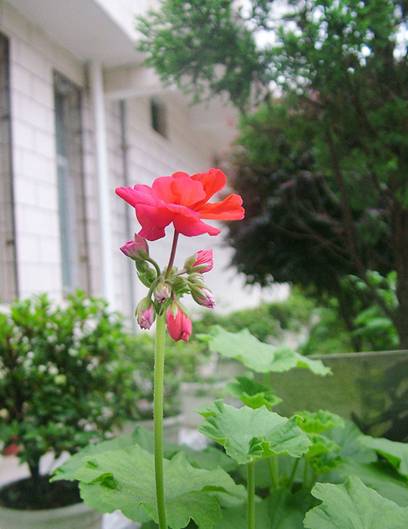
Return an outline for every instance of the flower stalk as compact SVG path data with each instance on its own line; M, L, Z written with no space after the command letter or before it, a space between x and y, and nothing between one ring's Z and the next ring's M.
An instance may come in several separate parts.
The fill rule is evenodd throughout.
M255 512L255 462L251 462L247 464L247 525L248 529L255 529L255 521L256 517Z
M271 480L273 490L279 488L279 464L278 460L276 456L272 456L268 458L268 463Z
M157 509L160 529L167 529L165 502L164 477L163 461L164 457L163 428L163 411L164 389L164 370L165 348L165 315L161 314L157 316L156 329L155 353L154 376L154 449L155 471Z
M155 358L154 367L154 449L156 500L159 528L167 529L164 478L163 409L166 325L169 336L176 341L188 341L192 333L192 322L179 300L184 294L190 294L197 303L208 308L213 308L215 304L214 296L205 286L202 275L213 268L213 250L201 250L187 260L181 272L174 267L179 234L190 237L207 233L212 236L220 234L220 229L204 223L201 219L242 220L245 213L240 195L231 194L219 203L209 203L210 198L226 185L226 176L218 169L211 169L206 173L192 175L179 171L170 176L156 178L151 187L140 184L130 187L118 187L115 192L134 208L141 225L141 231L122 246L121 250L126 256L135 261L137 274L141 282L149 289L147 295L138 305L136 312L137 321L142 329L149 329L156 318ZM170 224L174 225L174 234L168 264L163 271L150 255L147 240L154 241L165 236L165 228ZM252 513L253 523L250 527L254 528L254 513Z

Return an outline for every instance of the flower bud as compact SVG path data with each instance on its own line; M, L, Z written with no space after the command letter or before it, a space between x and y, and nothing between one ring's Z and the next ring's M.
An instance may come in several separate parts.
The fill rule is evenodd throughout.
M159 282L159 283L155 289L154 294L155 299L159 304L163 303L168 299L170 298L171 294L171 286L164 282Z
M136 234L135 233L134 239L126 242L120 249L126 256L134 260L144 259L149 256L149 251L147 241L142 237Z
M138 305L135 313L137 321L141 329L150 329L155 319L155 314L153 305L150 299L146 297L141 300Z
M210 271L213 267L213 250L211 249L209 250L201 250L196 252L194 256L186 261L185 266L186 270L190 272L197 272L202 274Z
M189 340L192 332L192 322L184 312L178 305L174 304L167 311L166 315L167 329L170 336L173 340L177 341L182 340L186 342Z
M214 296L211 291L206 288L201 288L203 289L192 289L191 293L193 298L198 304L207 308L213 309L215 306L215 300Z

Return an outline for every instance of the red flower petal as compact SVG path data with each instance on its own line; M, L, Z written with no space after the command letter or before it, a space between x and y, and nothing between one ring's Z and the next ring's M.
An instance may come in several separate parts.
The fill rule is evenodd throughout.
M168 203L179 205L190 206L205 198L205 193L202 184L191 179L189 176L182 173L178 173L177 176L165 177L158 177L153 183L152 187L156 197Z
M167 208L163 207L156 207L139 204L136 208L136 215L142 227L139 233L140 236L148 240L153 241L165 236L165 232L164 228L172 222L173 216Z
M173 222L176 231L186 236L195 236L207 233L212 236L220 234L220 230L201 221L198 213L184 206L169 204L168 209L174 213Z
M245 211L242 205L242 199L240 195L235 194L231 194L221 201L217 203L212 203L204 204L198 211L200 218L222 220L239 220L243 219L245 215Z
M192 175L191 179L196 181L201 182L205 192L205 199L202 203L207 202L212 196L223 188L226 184L226 177L224 173L220 170L215 168L211 168L207 173L200 173ZM195 206L199 206L198 204Z

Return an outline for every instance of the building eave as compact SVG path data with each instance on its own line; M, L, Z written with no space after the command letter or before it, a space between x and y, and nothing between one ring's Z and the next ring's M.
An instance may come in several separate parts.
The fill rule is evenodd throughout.
M129 22L125 24L125 19L121 20L109 6L116 5L103 0L72 0L68 1L42 0L8 0L19 12L33 24L38 27L53 40L57 42L81 61L97 61L108 67L142 60L142 56L136 51L137 33L130 10L127 18Z

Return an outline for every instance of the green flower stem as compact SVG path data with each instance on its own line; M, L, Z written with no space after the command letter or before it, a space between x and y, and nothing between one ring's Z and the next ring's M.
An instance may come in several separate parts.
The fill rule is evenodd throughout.
M152 258L148 257L145 260L153 265L155 269L158 278L160 276L161 272L161 271L158 265Z
M300 459L296 459L293 465L291 473L289 479L288 488L290 491L292 487L296 476L296 472L299 464Z
M273 489L277 489L279 486L279 462L276 456L272 456L268 458L268 463L270 475L271 480Z
M247 463L247 519L248 529L255 529L255 494L255 462Z
M164 456L163 441L163 409L164 387L164 359L165 337L165 315L161 314L157 316L156 329L155 355L154 376L154 446L156 491L157 507L160 529L167 529L165 505L164 483L163 460Z
M307 488L308 478L308 463L306 459L304 459L304 464L303 481L303 487L306 488Z

